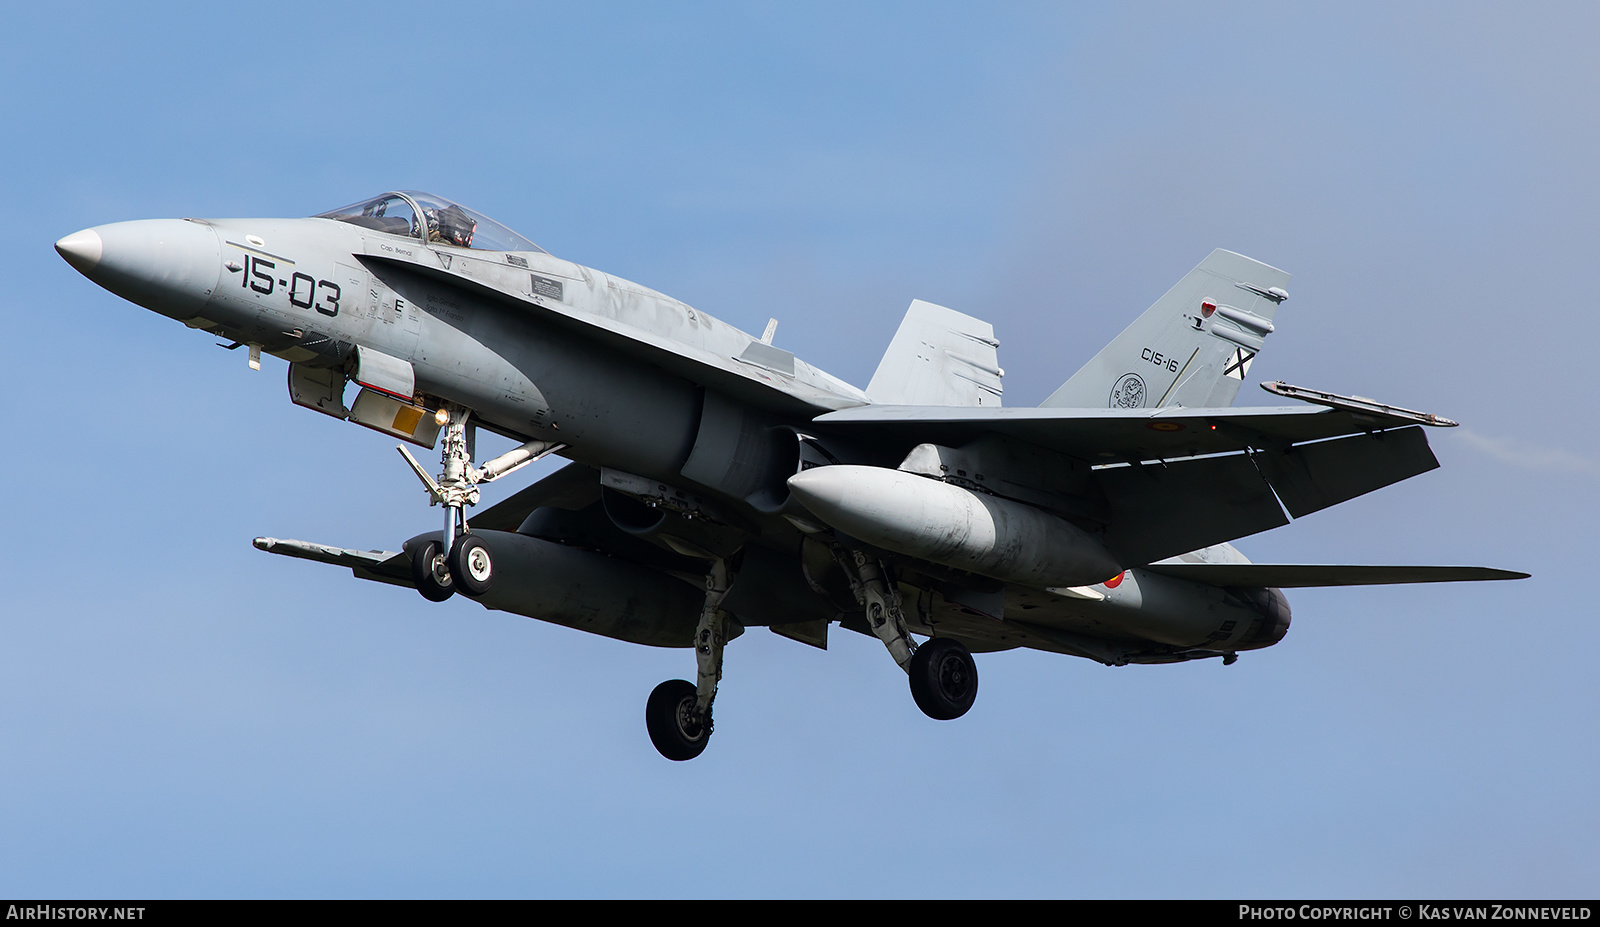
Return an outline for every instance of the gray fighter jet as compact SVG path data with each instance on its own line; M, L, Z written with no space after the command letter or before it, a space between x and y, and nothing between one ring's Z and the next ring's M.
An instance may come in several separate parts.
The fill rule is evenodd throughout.
M292 402L426 448L441 447L442 471L435 477L398 445L444 522L389 553L257 537L260 550L348 567L357 577L412 587L436 603L460 592L486 606L640 644L695 649L698 681L671 680L654 689L645 712L650 739L668 759L689 760L706 747L725 644L753 625L825 649L830 624L879 638L908 677L915 702L932 719L956 719L970 708L978 686L972 653L1028 647L1119 665L1221 658L1277 644L1290 626L1284 587L1524 578L1526 574L1475 567L1253 564L1227 543L1437 467L1422 428L1456 424L1433 414L1271 382L1263 387L1294 404L1238 409L1231 406L1287 295L1288 273L1234 253L1216 250L1037 408L1006 407L992 326L949 308L914 301L865 391L824 373L772 343L776 321L758 339L663 294L555 256L485 216L436 195L396 191L307 219L133 220L76 232L54 246L73 267L112 293L246 349L253 368L264 351L286 360ZM481 486L552 453L572 462L469 518ZM512 439L520 446L485 462L473 454L479 428Z

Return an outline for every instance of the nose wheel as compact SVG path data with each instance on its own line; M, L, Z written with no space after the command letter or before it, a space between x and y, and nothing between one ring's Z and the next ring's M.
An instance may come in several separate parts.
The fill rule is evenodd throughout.
M423 597L434 602L441 602L450 598L456 591L456 585L446 561L446 557L439 542L427 540L412 553L411 576L414 584Z
M414 551L411 564L411 576L414 584L424 598L434 602L445 601L458 591L474 597L483 595L491 588L494 576L492 556L486 543L477 535L463 534L456 538L448 555L443 552L442 545L436 541L427 541Z
M413 553L411 576L421 595L433 602L445 601L457 590L475 598L488 592L494 580L492 555L483 539L469 533L465 511L480 500L478 485L500 478L568 446L561 443L533 440L484 464L481 468L473 466L466 424L470 412L453 406L439 409L437 419L445 428L441 451L443 471L435 481L401 444L397 448L429 493L430 503L444 508L444 526L441 542L427 541Z
M476 597L485 594L493 584L493 566L489 549L482 539L472 534L463 534L455 540L447 560L449 574L463 593Z

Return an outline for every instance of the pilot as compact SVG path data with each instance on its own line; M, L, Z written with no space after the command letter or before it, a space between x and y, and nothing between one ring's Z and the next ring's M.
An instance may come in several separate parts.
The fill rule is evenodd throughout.
M467 248L471 248L476 222L459 205L452 204L433 213L433 227L430 233L431 240Z

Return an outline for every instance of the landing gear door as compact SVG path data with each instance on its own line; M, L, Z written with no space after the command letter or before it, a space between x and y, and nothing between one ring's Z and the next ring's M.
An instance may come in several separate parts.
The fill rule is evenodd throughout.
M292 401L296 404L341 419L347 418L349 414L342 401L343 393L347 382L342 370L328 367L311 367L298 363L290 363L288 375L288 386Z
M362 345L356 348L357 361L353 378L360 386L387 394L408 403L412 402L415 394L415 382L413 368L409 362Z
M358 394L350 412L350 420L364 426L427 448L432 448L436 443L440 426L435 416L422 406L400 400L372 389L363 388Z

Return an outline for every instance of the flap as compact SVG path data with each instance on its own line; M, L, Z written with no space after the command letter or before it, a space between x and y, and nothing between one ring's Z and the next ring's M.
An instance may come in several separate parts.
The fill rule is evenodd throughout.
M1263 472L1292 516L1298 518L1439 467L1420 426L1413 427L1296 446L1281 454L1262 454L1257 459Z
M1096 475L1110 505L1110 519L1105 538L1107 546L1125 563L1146 563L1275 528L1289 523L1271 489L1247 454L1181 460L1168 465L1126 466L1097 469Z

